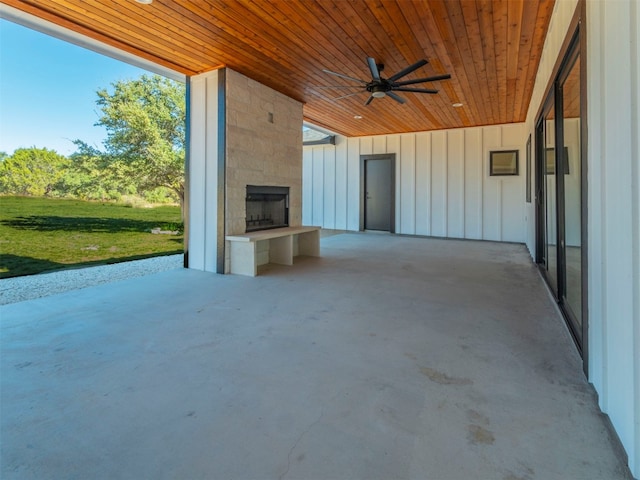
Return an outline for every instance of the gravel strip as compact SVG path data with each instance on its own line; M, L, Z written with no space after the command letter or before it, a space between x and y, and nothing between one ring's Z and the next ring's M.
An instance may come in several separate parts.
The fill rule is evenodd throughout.
M183 254L157 257L108 265L59 271L0 280L0 305L9 304L39 298L72 290L165 271L183 268Z

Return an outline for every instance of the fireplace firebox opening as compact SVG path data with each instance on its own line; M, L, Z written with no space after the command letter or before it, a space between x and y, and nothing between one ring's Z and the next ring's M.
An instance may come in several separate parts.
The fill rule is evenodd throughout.
M285 227L289 226L289 187L247 185L246 196L246 232Z

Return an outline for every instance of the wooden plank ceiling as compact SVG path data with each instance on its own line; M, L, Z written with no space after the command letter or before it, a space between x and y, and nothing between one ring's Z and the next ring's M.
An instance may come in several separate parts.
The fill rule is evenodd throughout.
M555 0L157 0L147 6L130 0L0 0L6 4L190 76L225 66L304 103L304 120L347 136L386 134L507 123L524 121L550 18ZM366 60L369 55L385 66L382 76L386 78L423 58L430 63L403 78L407 80L449 73L452 79L411 86L438 89L438 94L398 93L408 102L401 104L388 97L376 99L368 106L363 105L369 96L367 92L337 100L339 96L358 91L357 83L325 73L325 69L368 81L372 78ZM456 102L464 104L460 109L451 107Z

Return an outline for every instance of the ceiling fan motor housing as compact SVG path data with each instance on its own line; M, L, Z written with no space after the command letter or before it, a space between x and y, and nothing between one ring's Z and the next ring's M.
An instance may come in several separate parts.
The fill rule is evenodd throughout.
M366 88L374 97L379 98L384 97L386 93L391 90L391 86L385 81L381 82L372 82L368 84Z

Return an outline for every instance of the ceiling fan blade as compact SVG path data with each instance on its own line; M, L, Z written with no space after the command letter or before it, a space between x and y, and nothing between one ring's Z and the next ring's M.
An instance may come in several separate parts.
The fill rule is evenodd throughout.
M389 91L385 94L394 100L401 104L403 104L406 102L403 98L396 94L391 91Z
M315 86L311 88L314 89L341 89L348 88L346 89L362 88L362 86L360 85L345 86L343 85L333 85L329 86Z
M334 100L338 100L349 97L357 95L365 92L367 90L364 90L348 94L338 97L331 99Z
M407 88L403 87L393 88L394 91L412 92L417 93L425 93L434 94L438 93L438 90L432 89ZM388 95L391 92L387 92Z
M370 57L367 57L367 61L372 77L373 80L380 81L380 75L379 70L374 58Z
M389 78L388 80L394 82L400 78L427 64L428 62L429 61L423 59L419 61L412 65L407 67Z
M323 69L322 71L326 73L340 77L349 80L361 83L361 84L366 85L366 81L335 72L329 70Z
M424 78L418 79L399 82L396 82L395 85L402 86L414 84L426 82L430 82L449 79L451 78L451 74L445 74Z
M364 105L366 106L370 104L373 100L375 98L372 94L365 103Z

